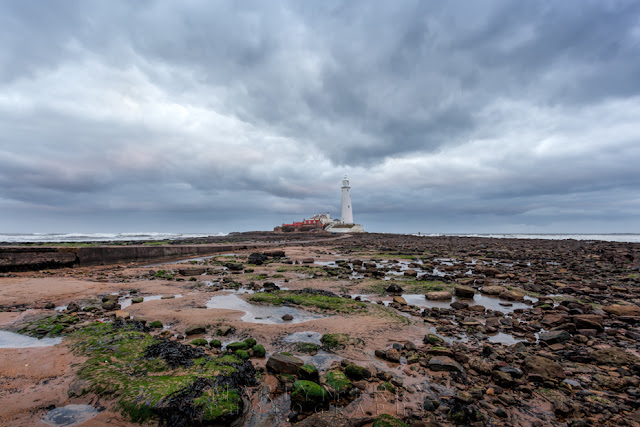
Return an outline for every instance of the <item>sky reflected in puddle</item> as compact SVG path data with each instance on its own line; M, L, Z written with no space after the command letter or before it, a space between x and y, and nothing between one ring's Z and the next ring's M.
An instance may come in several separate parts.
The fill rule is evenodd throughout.
M56 345L62 341L62 337L48 338L42 338L40 339L7 331L0 331L0 349L7 348L21 348L46 347Z
M206 305L208 309L215 309L236 310L245 312L241 319L242 321L250 323L279 324L295 324L327 317L288 306L275 306L251 304L234 294L213 296ZM287 313L293 316L292 320L285 321L281 318Z

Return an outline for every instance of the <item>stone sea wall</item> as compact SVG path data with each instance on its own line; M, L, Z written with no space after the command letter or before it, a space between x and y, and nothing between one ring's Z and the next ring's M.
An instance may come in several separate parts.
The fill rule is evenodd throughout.
M30 271L44 269L113 264L127 262L142 262L169 259L178 259L182 257L201 256L212 254L230 252L237 250L250 249L259 245L245 245L204 245L122 246L68 247L24 247L14 246L0 247L0 272Z

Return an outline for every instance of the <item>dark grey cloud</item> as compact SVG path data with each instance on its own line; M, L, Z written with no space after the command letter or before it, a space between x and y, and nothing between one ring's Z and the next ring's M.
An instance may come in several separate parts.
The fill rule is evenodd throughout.
M36 231L74 230L76 226L115 229L122 227L193 231L267 228L275 223L329 210L337 214L340 178L346 173L352 178L355 215L376 230L404 231L538 231L638 231L640 214L640 125L640 4L636 1L504 1L448 2L409 0L397 2L336 1L318 2L150 1L3 2L0 6L0 222L7 230Z

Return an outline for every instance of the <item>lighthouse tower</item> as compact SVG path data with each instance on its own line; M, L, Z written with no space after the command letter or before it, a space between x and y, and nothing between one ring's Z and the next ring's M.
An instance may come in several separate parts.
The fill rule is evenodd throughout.
M341 212L341 223L346 224L353 224L353 215L351 203L351 198L349 182L346 175L342 181L342 189Z

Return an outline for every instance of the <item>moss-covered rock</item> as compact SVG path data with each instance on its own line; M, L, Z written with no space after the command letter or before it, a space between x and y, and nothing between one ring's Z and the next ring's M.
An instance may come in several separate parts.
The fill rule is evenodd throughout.
M328 394L325 389L315 382L304 380L299 380L294 382L291 395L291 400L296 403L302 406L303 408L316 407L325 403L328 402L329 398Z
M352 382L348 379L344 373L338 370L330 370L325 374L324 378L327 385L331 387L332 391L337 394L345 393L352 388Z
M326 334L322 336L321 341L324 347L328 349L332 349L343 348L349 343L349 337L347 334L337 333L329 333L331 334Z
M261 358L265 357L266 353L265 347L259 344L257 344L253 346L252 349L254 353L254 357Z
M131 421L140 422L161 417L170 425L170 420L190 415L210 423L227 424L241 414L243 384L253 385L255 371L249 362L244 362L238 357L230 355L213 358L200 348L151 337L144 329L140 323L117 321L112 324L95 323L71 334L72 345L76 352L88 358L78 372L78 376L89 384L89 392L116 400L118 406ZM226 384L223 388L216 384Z
M202 338L197 338L199 339L195 339L190 342L191 345L203 347L207 346L208 344L207 340Z
M299 352L300 353L309 354L313 355L317 353L320 348L320 346L314 343L302 342L297 342L294 346L295 351Z
M153 329L156 329L163 328L163 323L157 320L152 322L148 324L148 326Z
M383 414L375 420L372 427L409 427L409 424L405 423L398 419L387 414Z
M253 338L249 337L251 338L248 338L243 341L247 346L247 348L251 348L257 344L257 341Z
M313 381L315 382L319 381L319 372L317 368L311 364L305 364L299 368L298 373L298 377L303 380Z
M244 360L246 360L250 358L248 351L240 349L241 350L236 350L235 353L237 356Z
M356 381L370 378L372 373L366 368L354 364L350 364L345 367L345 373L347 377L351 379Z
M390 383L386 381L381 383L377 386L377 390L380 391L387 391L393 394L395 394L396 390L396 388Z
M226 347L228 351L233 352L237 351L238 350L245 350L249 348L249 347L246 342L233 342L229 344Z
M213 348L220 348L222 347L222 343L221 341L216 339L212 339L209 343L209 345Z

